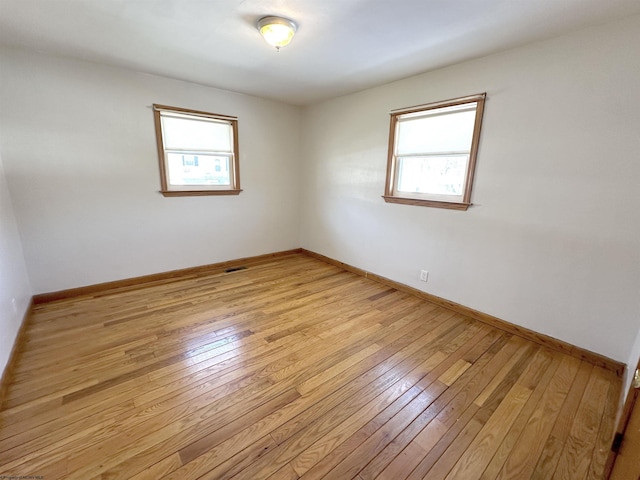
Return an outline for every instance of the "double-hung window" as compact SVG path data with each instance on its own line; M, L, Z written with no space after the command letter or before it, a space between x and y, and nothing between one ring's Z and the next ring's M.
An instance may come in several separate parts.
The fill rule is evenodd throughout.
M391 120L386 189L384 197L387 202L399 203L465 210L471 205L470 200L482 118L485 94L481 94L391 112Z
M161 193L166 196L207 195L232 195L240 193L237 123L237 117L227 116L154 104L154 112L161 178Z

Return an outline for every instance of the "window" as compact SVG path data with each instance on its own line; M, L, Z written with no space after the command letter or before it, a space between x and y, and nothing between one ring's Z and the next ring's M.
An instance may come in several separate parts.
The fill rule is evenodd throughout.
M387 177L384 199L388 202L466 210L471 205L470 200L484 104L486 94L477 95L399 110L391 113L391 120Z
M153 105L161 178L161 193L166 196L209 195L236 195L240 193L237 123L237 118L209 113L159 105Z

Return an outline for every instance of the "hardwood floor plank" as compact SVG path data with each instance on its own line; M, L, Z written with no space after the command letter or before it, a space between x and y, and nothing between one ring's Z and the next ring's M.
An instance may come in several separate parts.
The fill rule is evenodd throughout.
M369 478L376 478L381 475L385 478L401 469L408 475L446 432L448 427L444 424L456 409L456 404L465 397L464 392L470 391L474 382L487 368L487 363L492 359L494 354L502 347L504 338L497 331L493 331L467 352L462 351L462 360L470 363L471 367L464 372L458 379L453 388L449 388L446 393L427 409L385 448L382 452L375 457L360 474L365 480ZM403 450L411 446L413 441L423 447L425 455L402 455ZM454 365L459 364L459 359ZM402 462L401 468L398 462Z
M303 254L295 253L249 263L248 268L232 272L195 270L180 276L155 279L142 285L122 284L110 291L82 290L82 295L36 304L15 362L15 371L0 409L0 476L40 475L47 479L303 479L501 479L600 478L613 431L621 380L613 373L476 320L403 290L367 279Z
M153 375L153 371L150 375L150 376ZM198 365L200 365L199 363ZM167 366L167 368L168 368L168 367Z
M531 377L526 387L532 391L531 395L508 432L504 437L498 449L487 466L480 479L485 480L495 479L503 467L506 461L510 456L534 410L537 406L547 388L559 365L560 360L558 355L554 355L549 351L539 350L527 368L537 368L537 374ZM527 374L523 372L523 377Z
M584 392L594 370L594 366L585 362L581 362L578 372L565 399L552 430L548 436L531 478L537 480L547 480L553 477L563 450L564 445L569 433Z
M359 410L360 405L351 401L346 405L336 407L319 419L315 420L311 425L305 422L303 426L304 428L280 443L278 449L274 450L273 455L267 455L261 461L252 466L247 472L243 472L241 476L259 478L269 474L276 468L290 461L299 453L319 438L327 431L343 423L345 418ZM420 392L420 388L411 385L420 381L423 376L418 369L414 368L407 377L408 383L404 388L411 387L391 405L400 406L400 407L413 399ZM459 328L448 329L447 334L439 338L439 344L445 343L449 336L458 334L456 338L460 336ZM371 393L376 395L383 383L378 381L373 386L377 388ZM288 428L286 432L290 435L295 431ZM392 380L397 380L397 377L386 377ZM297 417L297 424L300 425L300 417ZM363 402L368 398L360 396ZM310 413L316 415L317 409ZM433 346L430 353L435 353ZM274 438L279 437L276 433ZM392 410L387 409L387 413Z
M270 480L297 480L299 477L290 465L286 464L275 473L267 478Z
M196 423L197 419L193 418L194 423L190 424L188 428L180 427L184 422L179 422L162 428L154 434L146 437L127 448L114 448L114 444L107 449L103 449L103 453L89 458L102 458L103 461L86 463L87 454L83 452L75 457L70 458L68 479L82 479L92 472L101 472L104 479L115 479L126 478L133 473L137 473L154 464L155 459L164 455L167 451L153 452L153 456L139 455L161 442L168 439L179 448L183 445L202 437L197 427L203 423ZM254 417L249 415L250 412L260 416L265 416L281 407L290 403L300 396L296 391L292 389L284 392L265 402L248 409L243 409L238 412L232 412L227 418L209 423L203 430L207 433L222 429L226 426L225 432L233 432L252 420Z
M296 472L301 476L305 473L342 443L349 438L379 415L411 387L410 382L397 382L392 389L388 390L371 401L347 419L342 422L339 429L332 430L320 438L291 460L291 464ZM423 378L446 358L444 354L436 353L409 373L415 378Z
M526 407L534 392L533 387L538 383L543 370L547 365L547 358L539 352L531 358L532 360L518 377L517 381L498 406L449 473L445 478L450 479L466 478L470 479L482 477L483 473L497 453L508 437L507 433L512 431L520 414ZM429 476L439 478L433 469Z
M579 367L580 361L574 358L564 356L548 386L545 390L540 402L529 418L522 434L496 478L500 480L505 480L513 478L527 478L531 476L544 447L544 440L548 437L576 375Z
M318 462L312 469L305 473L304 478L319 478L331 471L330 475L349 475L341 470L354 469L357 462L362 460L362 455L359 459L346 460L357 448L368 448L360 446L373 435L384 436L384 441L375 446L375 440L369 440L374 449L384 448L387 441L393 439L376 432L389 420L389 414L395 415L394 409L387 409L354 433L346 440ZM438 377L452 365L459 357L468 353L470 349L478 343L478 338L463 333L459 337L467 340L466 348L460 348L455 356L448 356L421 379L417 386L424 389L435 382L435 387L431 394L436 396L446 389L446 385L436 381ZM331 470L345 461L351 462L338 468L341 472L337 473ZM455 345L455 341L450 341L447 346ZM482 332L477 336L483 336L487 332ZM463 347L459 343L457 347ZM393 424L390 429L393 430Z
M411 472L407 479L438 478L444 478L467 449L486 422L488 417L493 411L489 408L484 408L481 412L477 404L471 404L462 414L458 423L447 431L446 433Z
M427 408L381 451L368 464L360 473L361 477L366 480L374 478L417 436L419 432L439 414L461 390L465 389L466 384L471 378L475 370L464 369L471 372L464 377L458 376L459 382L452 388L448 388L444 393ZM443 376L450 378L447 374L454 367L458 368L461 360L470 365L478 360L497 340L496 331L489 334L484 328L464 346L448 357L439 367L439 371L434 370L432 377L443 371L437 379L437 381L447 386L452 387L441 381ZM476 367L480 368L483 362L479 362Z
M200 348L181 353L164 359L145 366L96 383L92 385L70 393L65 394L62 398L64 404L71 402L83 397L97 393L125 382L131 379L141 377L162 367L176 363L195 356L202 353L204 349ZM249 331L244 331L219 340L206 347L211 350L232 343L253 333Z
M317 374L310 378L299 383L296 388L301 395L307 394L333 378L338 374L343 372L350 367L356 365L361 361L381 350L381 346L376 343L365 348L327 369Z
M277 446L270 435L267 434L254 443L242 449L237 453L218 464L214 469L212 465L205 465L202 461L202 456L195 461L190 462L175 471L165 478L169 479L173 478L183 480L191 479L212 480L231 477L244 469L271 450Z
M553 478L562 479L572 476L583 478L587 476L596 443L597 436L604 410L609 387L609 383L601 370L597 370L590 378L572 424L571 429L563 450Z
M370 385L367 390L363 390L359 395L363 396L371 389L383 389L387 386L398 381L406 375L410 375L408 381L412 384L417 383L423 375L418 368L421 363L429 362L431 357L438 355L437 359L439 364L447 356L438 352L439 346L456 337L461 327L455 320L449 319L428 333L425 333L380 364L358 377L346 387L336 390L336 397L342 401L350 396L353 390ZM272 435L278 444L282 443L319 418L325 411L319 409L315 409L304 412L285 424L273 430ZM427 363L425 369L431 364ZM375 385L370 384L375 381Z
M617 417L617 406L622 385L621 379L612 372L600 372L606 376L609 387L606 402L596 440L587 478L591 480L599 480L602 476L611 447L611 439L613 438L615 427L615 421Z
M195 459L185 466L188 468L190 475L198 475L202 473L201 469L209 470L216 465L216 461L221 461L218 459L228 457L241 450L251 443L251 439L272 429L296 414L296 410L292 410L289 414L283 414L283 412L277 412L273 414L274 418L267 418L243 431L219 445L205 454ZM327 407L337 403L333 399L338 400L344 397L344 393L349 393L344 391L342 396L334 394L319 404L313 403L314 399L305 398L299 401L307 403L305 408L312 406L315 408L309 408L305 411L325 411ZM339 416L331 416L327 419L332 425L340 421L341 417L347 414L344 409L333 409ZM384 387L384 383L377 383L371 386L378 390ZM353 391L357 391L362 392L358 385L354 385ZM357 405L349 405L353 408L357 408ZM321 392L317 394L319 397L324 394ZM321 406L322 403L327 403L325 407ZM372 390L372 394L375 394L376 390ZM366 398L360 401L365 402ZM174 478L181 478L179 475Z
M434 419L393 459L376 478L382 480L393 480L397 478L404 478L408 477L418 464L437 443L449 430L449 428L436 419Z
M438 381L431 384L377 430L371 434L343 460L330 471L329 475L338 478L350 478L356 475L366 466L369 461L381 452L390 440L394 438L413 421L446 390L446 386Z
M250 471L242 474L246 476L253 476L258 478L271 472L273 468L288 462L305 448L305 445L313 443L318 438L322 435L325 429L318 429L317 427L310 430L299 432L295 435L279 445L278 451L274 451L274 455L269 458L265 457L260 465L254 465ZM393 403L400 408L405 404L413 399L419 392L421 388L414 387ZM460 327L449 330L447 336L458 335L453 339L443 344L448 346L452 344L456 344L455 339L462 339L466 338L464 325L460 325ZM339 411L340 418L344 418L344 415L349 412L343 407ZM448 338L445 336L440 338L440 342L444 342ZM393 411L393 407L386 410L386 415ZM355 407L350 402L349 407ZM414 378L414 382L419 379ZM429 383L433 382L432 378Z
M116 422L114 417L123 412L130 412L133 407L133 402L129 400L75 422L70 421L47 424L46 428L27 430L0 442L0 464L9 463L21 457L25 457L36 452L40 455L60 445L61 440L68 443L71 439L67 432L71 429L75 432L87 432L86 435L92 435L90 428L99 423L103 428Z
M146 454L148 458L151 455L158 454L160 453L155 452L155 453L150 451ZM162 444L163 449L165 447L169 448L164 444ZM174 442L177 440L174 438L170 441ZM278 414L279 418L281 415L282 414ZM211 466L208 467L211 468ZM234 438L233 436L232 438ZM150 458L152 458L151 456Z
M468 389L463 389L463 394L457 396L452 403L453 409L444 409L438 418L443 424L451 426L447 432L420 462L407 478L415 479L427 476L435 478L444 478L458 461L463 454L515 384L525 367L529 356L537 347L515 336L500 349L487 365L493 365L493 376L490 368L483 369L486 375L477 377L477 381ZM495 374L503 380L496 386L491 387L493 393L480 408L475 400L475 396L480 394L491 381ZM512 364L512 368L506 375L500 368L514 353L524 349L524 353L516 363ZM455 416L451 414L456 411L460 413Z
M163 459L139 473L130 477L130 480L149 480L161 478L168 473L182 466L182 462L180 458L179 454L175 453ZM103 478L101 474L99 478Z
M480 478L482 473L495 453L500 440L508 431L531 394L530 390L520 385L516 384L500 406L478 434L449 474L445 477L447 480Z

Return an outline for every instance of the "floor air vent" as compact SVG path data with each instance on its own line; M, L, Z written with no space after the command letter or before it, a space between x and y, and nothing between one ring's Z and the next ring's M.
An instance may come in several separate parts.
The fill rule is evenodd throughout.
M229 273L241 270L244 270L248 268L245 266L239 266L241 267L236 267L227 269L226 268L225 273Z

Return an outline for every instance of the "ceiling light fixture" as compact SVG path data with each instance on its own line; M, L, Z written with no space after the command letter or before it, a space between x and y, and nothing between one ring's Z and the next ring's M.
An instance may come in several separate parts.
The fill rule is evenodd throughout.
M266 42L275 47L278 52L281 47L288 45L293 37L297 29L297 25L292 21L285 18L274 16L267 16L259 19L257 23L257 27L260 33L264 38Z

